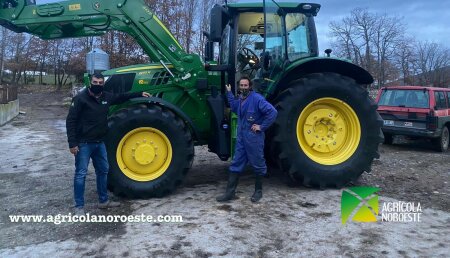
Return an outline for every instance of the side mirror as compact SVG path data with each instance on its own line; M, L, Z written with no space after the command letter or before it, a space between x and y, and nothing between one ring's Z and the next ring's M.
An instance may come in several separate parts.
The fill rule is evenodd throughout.
M226 9L222 6L217 4L215 4L211 10L210 17L210 34L209 34L211 42L220 42L221 40L223 30L227 22L228 22L229 16Z

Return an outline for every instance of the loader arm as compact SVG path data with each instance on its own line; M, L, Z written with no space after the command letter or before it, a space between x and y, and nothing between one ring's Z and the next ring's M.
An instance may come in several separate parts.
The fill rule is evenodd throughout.
M23 32L35 35L42 39L53 39L103 35L107 30L115 30L125 32L133 37L154 62L160 62L175 79L176 85L190 78L204 73L203 65L198 55L187 54L175 38L142 0L104 0L92 1L88 0L70 1L62 1L39 5L34 4L35 1L25 0L0 0L0 25L19 33ZM166 62L172 63L174 70L174 74L165 66Z

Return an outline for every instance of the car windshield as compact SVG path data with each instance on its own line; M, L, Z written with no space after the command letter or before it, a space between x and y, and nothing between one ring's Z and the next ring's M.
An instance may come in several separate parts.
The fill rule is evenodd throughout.
M387 89L382 92L378 105L383 106L409 107L416 108L429 108L429 96L428 91L420 90L413 90L391 89Z

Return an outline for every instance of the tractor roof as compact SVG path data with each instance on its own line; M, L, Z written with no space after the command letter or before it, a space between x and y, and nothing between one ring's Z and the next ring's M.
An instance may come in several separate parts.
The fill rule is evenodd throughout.
M298 1L294 1L276 1L276 3L279 7L288 12L292 11L293 12L297 12L312 13L316 15L320 8L321 4L309 3L302 3ZM244 9L263 9L263 1L251 1L247 0L245 1L241 1L233 3L227 3L227 7L231 9L235 9L239 10ZM271 1L267 2L275 3Z

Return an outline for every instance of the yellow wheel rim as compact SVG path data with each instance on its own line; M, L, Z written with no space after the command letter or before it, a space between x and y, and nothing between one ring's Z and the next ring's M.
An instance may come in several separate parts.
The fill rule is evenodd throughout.
M306 155L315 162L325 165L334 165L342 163L349 159L354 153L359 145L361 134L361 128L358 117L352 108L346 103L341 100L334 98L320 98L307 105L301 113L297 121L297 125L296 130L298 142L301 148Z
M148 127L141 127L128 132L121 140L117 148L116 156L119 167L126 176L137 181L150 181L162 176L169 166L172 160L172 147L168 138L164 133L154 128Z

